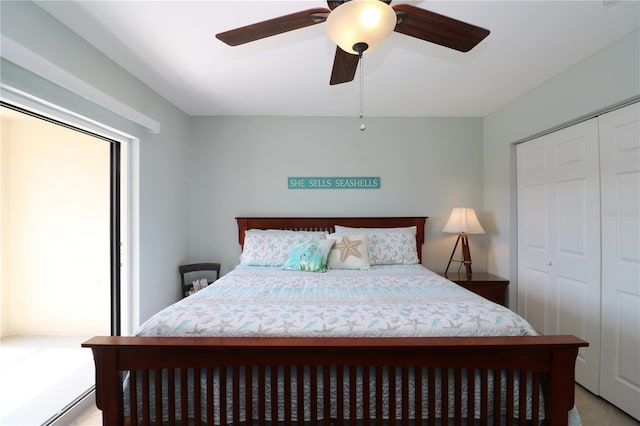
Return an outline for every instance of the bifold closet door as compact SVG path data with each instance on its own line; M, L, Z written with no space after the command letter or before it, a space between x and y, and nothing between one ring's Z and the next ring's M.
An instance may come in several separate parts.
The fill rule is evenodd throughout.
M602 207L602 346L601 395L636 418L640 420L640 104L635 104L600 116L600 132Z
M517 148L518 256L518 311L542 334L572 334L588 341L591 346L580 349L576 365L576 377L579 383L596 393L598 389L600 354L600 213L598 131L597 119L592 119L521 144Z

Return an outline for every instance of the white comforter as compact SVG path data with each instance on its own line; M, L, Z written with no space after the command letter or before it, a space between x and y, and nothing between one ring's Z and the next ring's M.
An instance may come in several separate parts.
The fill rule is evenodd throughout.
M398 337L431 336L507 336L536 334L532 327L522 318L508 309L487 300L447 280L419 265L377 266L367 271L333 270L323 273L288 271L273 267L240 266L203 290L165 309L148 320L136 333L140 336L322 336L360 337L369 336Z

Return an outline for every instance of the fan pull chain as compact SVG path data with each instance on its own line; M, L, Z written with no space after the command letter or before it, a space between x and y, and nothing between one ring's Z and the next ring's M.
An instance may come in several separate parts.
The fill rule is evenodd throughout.
M360 130L363 131L367 128L363 121L364 111L364 64L363 57L362 53L359 54L360 72L360 108L359 117L361 121Z

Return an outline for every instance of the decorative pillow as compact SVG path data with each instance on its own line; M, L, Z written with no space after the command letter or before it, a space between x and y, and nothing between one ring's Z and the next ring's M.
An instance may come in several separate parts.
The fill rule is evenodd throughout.
M367 233L358 234L350 233L336 233L327 235L327 239L334 240L335 243L329 255L328 267L332 269L369 269L370 267L368 252L369 245Z
M369 240L368 252L370 265L376 265L407 264L415 264L419 263L416 244L416 226L396 228L356 228L337 225L335 227L336 233L340 232L345 233L357 233L366 232Z
M335 241L330 239L316 240L310 240L300 240L294 243L293 247L281 269L314 272L323 272L326 270L329 253Z
M315 240L325 239L327 233L320 231L299 231L250 229L246 231L242 253L240 257L240 263L244 265L261 266L282 266L286 260L295 242L302 239Z

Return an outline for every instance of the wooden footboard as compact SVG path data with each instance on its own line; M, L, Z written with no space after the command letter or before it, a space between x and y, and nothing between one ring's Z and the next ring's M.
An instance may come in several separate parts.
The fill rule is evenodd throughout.
M103 413L103 425L140 424L158 424L161 417L165 424L194 424L243 423L248 419L258 424L295 423L303 419L310 424L349 423L348 419L359 418L364 425L371 421L408 424L411 419L425 419L426 424L460 424L479 419L479 424L500 424L500 418L506 418L506 424L544 424L554 426L567 426L569 412L574 402L574 368L578 349L589 344L573 336L529 336L525 337L405 338L216 338L154 337L94 337L81 346L92 349L96 366L96 404ZM444 422L453 417L453 423Z

